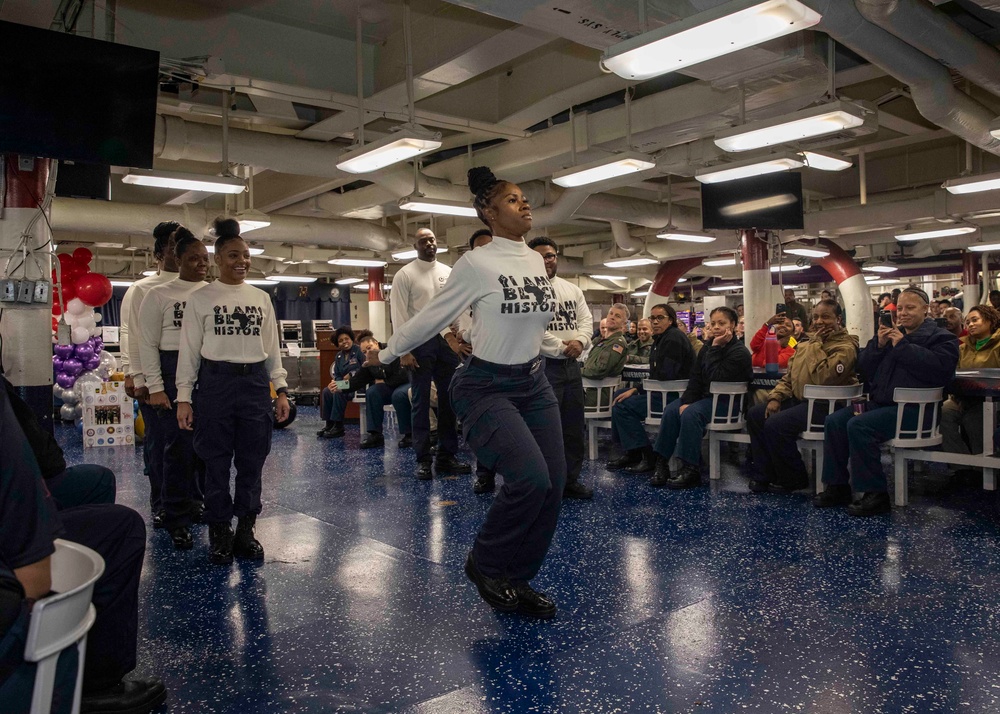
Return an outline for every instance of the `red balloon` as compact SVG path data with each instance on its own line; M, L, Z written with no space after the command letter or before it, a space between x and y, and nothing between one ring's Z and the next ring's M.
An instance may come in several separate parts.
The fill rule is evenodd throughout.
M54 317L52 319L52 331L57 333L58 329L58 318Z
M64 267L62 274L63 282L66 283L70 283L75 281L79 278L88 273L88 268L87 268L76 263L72 263L68 267Z
M66 278L65 277L61 287L61 291L64 301L67 303L77 296L76 279L71 280ZM55 296L58 297L58 291Z
M92 251L84 247L77 247L71 256L79 263L84 266L88 266L93 257Z
M58 277L57 271L53 268L51 275L51 279L54 284L59 282Z
M54 301L52 308L52 314L57 316L62 314L62 309L58 302Z
M75 261L73 256L67 253L57 254L57 258L62 265L64 271L69 266L75 262Z
M91 307L99 307L108 302L112 295L113 289L109 279L101 274L93 273L88 273L77 279L75 283L76 295L82 302Z

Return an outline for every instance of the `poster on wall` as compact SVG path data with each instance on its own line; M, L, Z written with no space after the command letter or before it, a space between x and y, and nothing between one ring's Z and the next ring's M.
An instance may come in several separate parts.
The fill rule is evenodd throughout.
M124 382L110 381L89 388L82 393L84 447L133 446L135 442L133 400L126 395Z

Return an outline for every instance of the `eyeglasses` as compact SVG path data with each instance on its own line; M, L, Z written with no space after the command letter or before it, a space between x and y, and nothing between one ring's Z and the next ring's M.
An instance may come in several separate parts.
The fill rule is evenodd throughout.
M544 261L554 260L558 257L556 253L551 253L553 254L545 254L542 256Z
M651 321L660 321L668 319L668 316L664 315L650 315L648 319Z

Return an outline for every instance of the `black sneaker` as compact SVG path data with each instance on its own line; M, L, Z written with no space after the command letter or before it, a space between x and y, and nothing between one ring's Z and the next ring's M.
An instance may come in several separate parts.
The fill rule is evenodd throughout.
M592 499L593 495L593 491L582 483L576 482L565 484L563 494L563 498L586 500Z
M384 438L382 433L374 432L370 432L368 436L360 442L359 447L361 449L365 449L378 448L384 446Z
M233 532L230 523L211 523L209 529L209 559L211 563L221 565L227 565L233 563Z
M411 433L405 433L402 437L397 444L397 448L411 448L413 444L412 437Z
M171 530L170 535L176 550L188 550L193 548L193 538L189 528L185 526L181 526Z
M432 466L431 462L418 462L417 469L415 475L417 479L422 481L431 480L433 477Z
M264 560L264 551L260 543L254 536L254 528L256 516L251 515L238 518L238 524L232 546L233 555L241 559L258 560Z
M850 505L852 500L852 492L849 484L832 484L826 486L824 491L813 497L813 505L818 508L839 507Z
M436 458L434 466L438 474L470 474L473 470L469 464L459 461L450 455L439 455Z
M552 619L556 614L557 608L553 599L545 593L536 592L527 582L519 582L511 584L517 596L517 612L520 614L541 619Z
M478 570L471 551L465 564L464 571L469 580L475 585L482 599L495 609L504 612L512 612L519 609L519 601L518 596L509 582L504 578L491 578L484 575Z

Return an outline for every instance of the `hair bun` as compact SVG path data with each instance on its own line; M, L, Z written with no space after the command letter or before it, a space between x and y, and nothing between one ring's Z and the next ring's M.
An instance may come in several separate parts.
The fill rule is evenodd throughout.
M468 184L471 192L475 195L480 195L498 182L498 180L489 167L480 167L474 167L468 170Z
M217 238L234 238L240 236L240 229L239 222L232 218L218 217L213 223L213 232Z

